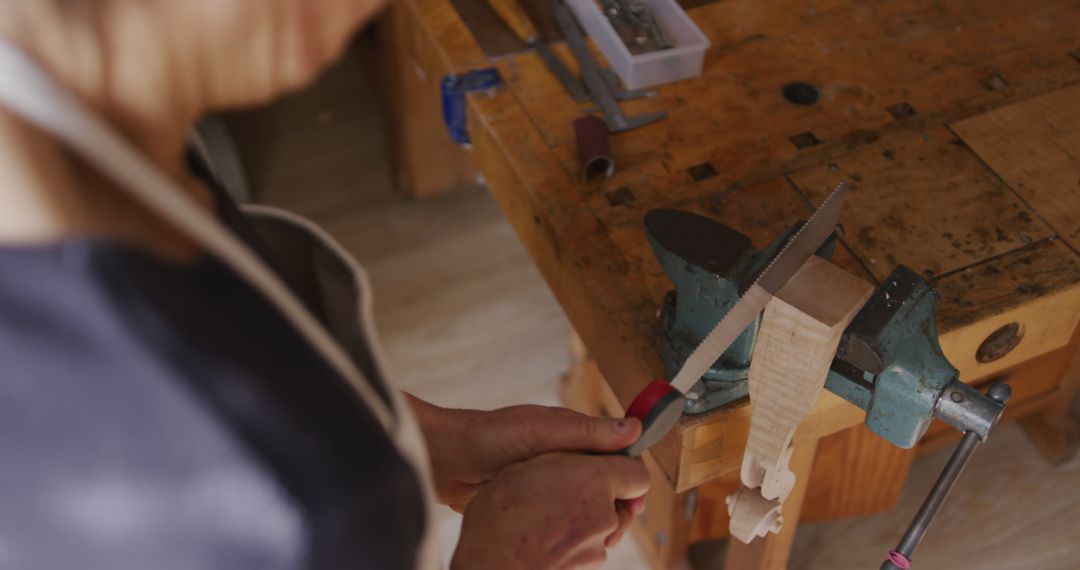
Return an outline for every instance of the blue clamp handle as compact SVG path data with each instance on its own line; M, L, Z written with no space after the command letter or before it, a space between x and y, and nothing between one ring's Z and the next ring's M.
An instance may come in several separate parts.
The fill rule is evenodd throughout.
M461 75L451 74L444 77L441 82L441 90L444 121L448 129L451 139L458 144L469 144L470 140L467 129L465 94L473 92L490 90L499 87L504 82L496 68L487 68L468 72Z

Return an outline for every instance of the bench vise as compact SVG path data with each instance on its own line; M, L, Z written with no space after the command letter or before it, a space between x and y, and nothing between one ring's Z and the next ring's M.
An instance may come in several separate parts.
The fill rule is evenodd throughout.
M917 444L935 416L964 432L972 431L984 440L1001 415L1004 404L959 381L958 372L941 352L936 325L937 293L927 281L906 267L898 266L866 303L844 333L826 381L826 388L865 411L867 427L894 445L907 449ZM712 219L682 211L663 209L649 211L645 218L646 233L655 256L675 287L665 298L661 312L661 349L666 373L672 377L689 354L738 299L740 294L798 228L794 226L763 250L755 250L749 237ZM684 413L699 414L747 397L749 365L760 320L760 315L713 365L688 394ZM830 258L836 243L835 234L816 254Z

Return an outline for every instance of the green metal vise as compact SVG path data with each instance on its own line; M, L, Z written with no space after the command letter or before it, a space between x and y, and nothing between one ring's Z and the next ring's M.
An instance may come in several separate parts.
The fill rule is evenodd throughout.
M866 411L866 425L874 432L898 447L911 448L922 436L935 416L963 431L974 431L985 438L1001 414L1002 405L959 381L957 371L942 354L936 328L937 292L921 276L899 265L845 329L825 387ZM661 313L661 353L669 379L677 372L686 358L738 299L742 292L800 226L796 225L762 251L755 250L747 236L709 218L682 211L664 209L648 211L644 221L651 248L676 289L666 296ZM749 326L705 374L688 396L685 414L699 414L746 397L748 372L760 317ZM835 247L835 236L816 253L829 258Z

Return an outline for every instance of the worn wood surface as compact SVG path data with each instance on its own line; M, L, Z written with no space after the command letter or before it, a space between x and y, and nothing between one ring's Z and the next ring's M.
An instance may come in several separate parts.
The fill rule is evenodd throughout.
M1064 345L1075 325L1078 256L1058 239L1033 200L1024 200L948 130L945 125L1079 81L1080 65L1071 55L1080 21L1080 6L1066 0L1027 5L1004 1L939 4L928 0L871 6L835 1L806 6L779 1L733 0L699 6L689 12L713 43L701 78L660 87L657 98L625 103L627 113L667 109L668 119L612 138L617 172L613 179L580 182L570 121L580 112L532 52L495 59L508 84L497 94L469 98L473 155L491 190L623 404L663 371L658 358L656 311L669 286L640 238L642 213L654 206L701 208L764 244L787 224L807 215L827 183L863 177L842 220L846 230L838 263L879 279L890 271L890 258L930 272L942 293L941 341L967 380L981 377ZM731 470L750 416L738 405L702 417L685 418L654 455L680 492ZM439 55L426 70L432 77L483 60L483 52L447 0L404 0L411 18ZM861 415L850 406L826 394L811 413L804 436L815 439L857 424ZM977 346L1006 319L1024 321L1028 336L1007 356L987 364L974 361ZM816 85L821 101L809 106L792 104L779 94L782 84L802 80ZM990 272L1021 258L1032 266L1005 268L1036 285L1020 290ZM1047 266L1060 268L1056 275L1034 275Z
M1080 104L1080 84L1074 84L953 123L950 127L1042 217L1076 251L1080 251Z

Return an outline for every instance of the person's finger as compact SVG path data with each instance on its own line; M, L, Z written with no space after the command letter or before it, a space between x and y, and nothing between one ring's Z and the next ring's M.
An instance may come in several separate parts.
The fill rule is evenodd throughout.
M605 538L605 547L610 549L619 543L632 522L634 515L626 501L617 501L616 506L616 513L619 520L617 528Z
M646 496L636 498L624 501L630 510L635 516L641 514L645 511L647 500Z
M622 456L614 455L610 456L597 456L593 458L602 465L606 482L609 486L613 499L629 500L644 497L650 488L650 476L648 470L640 460Z
M534 454L558 451L612 452L620 450L635 442L641 434L641 423L635 418L602 418L589 416L565 409L557 408L543 408L526 420L527 424L522 427L528 440L527 445Z

